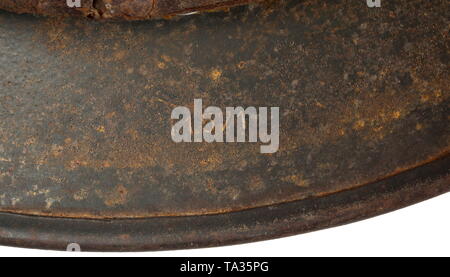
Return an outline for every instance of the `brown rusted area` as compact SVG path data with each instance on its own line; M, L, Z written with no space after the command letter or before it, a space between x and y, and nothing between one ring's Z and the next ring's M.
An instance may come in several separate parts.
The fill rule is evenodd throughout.
M309 1L276 1L271 6L239 7L228 12L154 21L132 22L98 22L76 18L39 18L0 12L0 212L13 214L17 217L42 216L51 221L63 218L65 223L75 218L88 226L90 221L141 220L155 222L175 222L185 242L202 236L183 233L180 221L192 222L207 215L220 221L242 216L248 220L262 216L273 207L299 205L309 212L318 204L328 203L315 220L294 224L293 232L305 231L311 224L322 227L376 214L371 209L389 210L448 191L449 122L448 109L450 96L447 5L446 1L389 1L379 9L368 9L364 1L343 1L328 3ZM174 143L170 136L172 108L179 106L193 107L194 98L202 98L204 106L231 107L237 106L280 107L280 148L275 154L260 154L258 143ZM144 17L163 9L164 0L139 10ZM208 243L222 235L227 236L226 243L239 238L218 230L209 232ZM239 239L249 239L250 233L262 238L264 226L253 226ZM106 19L108 10L105 0L94 5ZM405 186L405 194L413 196L403 203L400 192L390 191ZM290 232L280 225L275 225L271 236ZM282 212L266 220L287 220ZM299 209L296 218L301 221L308 217ZM126 240L134 237L122 231L118 235ZM377 203L376 196L385 198ZM340 218L332 219L333 212Z
M81 7L69 8L65 0L0 0L0 9L21 13L27 13L50 16L55 16L60 17L66 15L75 15L98 19L112 19L141 20L153 18L157 18L168 17L181 14L204 11L210 11L227 9L231 7L261 1L255 0L81 0Z

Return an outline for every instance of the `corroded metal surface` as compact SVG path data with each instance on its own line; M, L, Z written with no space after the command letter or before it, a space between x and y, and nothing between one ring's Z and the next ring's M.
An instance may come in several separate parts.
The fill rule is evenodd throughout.
M7 244L59 248L69 236L75 237L92 249L121 250L171 248L212 245L272 237L330 226L388 211L450 190L448 171L449 131L448 5L446 1L389 1L379 9L368 9L364 0L327 3L311 1L279 1L269 6L235 8L229 13L219 13L157 21L120 23L73 19L49 19L0 13L0 210L0 241ZM177 106L192 107L194 98L202 98L205 106L280 106L280 148L275 154L261 154L257 143L174 143L171 139L171 110ZM80 228L63 231L65 224L80 224ZM25 228L35 220L43 220L31 231ZM104 232L115 233L110 237L101 237ZM163 233L157 224L172 232Z
M139 20L154 18L169 17L182 14L204 11L213 11L224 10L234 6L246 4L253 2L261 2L258 0L80 0L80 7L69 7L66 0L0 0L0 9L3 9L19 13L29 13L50 16L60 17L66 15L82 16L91 18L100 19Z
M404 172L390 179L371 184L355 189L323 197L252 209L243 212L227 213L205 216L171 217L148 218L144 220L125 219L121 220L101 220L67 219L44 217L31 217L12 214L0 214L0 243L8 245L66 250L68 243L78 242L82 251L102 250L107 251L156 250L205 247L255 241L317 230L359 220L403 207L449 191L448 165L450 162L448 158L425 166L413 171Z

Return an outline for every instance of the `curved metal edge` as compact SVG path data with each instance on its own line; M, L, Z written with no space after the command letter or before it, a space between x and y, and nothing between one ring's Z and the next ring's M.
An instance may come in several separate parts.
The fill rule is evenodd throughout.
M59 250L66 250L68 243L78 243L83 251L140 251L194 248L218 246L257 241L313 231L349 223L389 212L433 197L450 191L450 177L449 173L450 155L426 165L400 174L388 179L362 187L322 197L232 213L204 216L170 217L139 219L95 220L42 217L0 213L0 245Z

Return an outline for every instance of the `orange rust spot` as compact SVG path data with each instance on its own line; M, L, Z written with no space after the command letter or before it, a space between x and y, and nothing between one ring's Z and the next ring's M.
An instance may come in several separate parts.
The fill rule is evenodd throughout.
M396 119L400 118L401 114L401 112L397 111L396 110L393 114L393 118Z
M101 133L105 133L105 127L103 126L98 126L96 129L96 131Z
M104 201L105 205L112 207L112 206L116 206L125 204L127 202L128 194L128 190L122 185L120 184L116 186L116 188L111 192L107 193L103 195L100 194L101 198L103 196Z
M214 81L218 81L219 79L222 75L222 71L221 71L218 69L213 69L210 74L210 78Z
M118 51L113 54L115 55L113 55L116 60L120 60L124 59L127 53L125 50L121 50L123 51Z
M356 122L355 123L353 127L355 130L359 130L365 127L365 121L363 120L359 120Z
M303 176L299 175L290 175L282 178L283 181L287 182L292 183L299 187L308 187L310 183L309 180L304 179Z

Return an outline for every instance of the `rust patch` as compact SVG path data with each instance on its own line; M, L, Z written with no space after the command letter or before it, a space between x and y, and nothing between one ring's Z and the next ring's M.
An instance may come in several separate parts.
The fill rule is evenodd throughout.
M169 18L175 15L184 14L202 11L209 11L226 10L231 7L253 3L262 2L257 0L159 0L81 0L81 7L77 7L71 8L67 6L66 1L60 0L41 0L37 1L21 0L0 0L0 9L21 13L29 13L42 15L59 17L69 15L100 19L140 20L155 18Z

